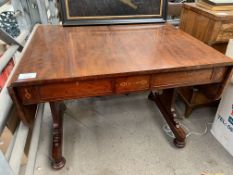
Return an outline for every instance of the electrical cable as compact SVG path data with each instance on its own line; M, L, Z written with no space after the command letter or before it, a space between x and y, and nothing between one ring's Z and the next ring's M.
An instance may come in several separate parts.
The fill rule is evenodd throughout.
M206 125L211 125L214 123L209 123L205 122L205 130L202 132L198 132L190 131L190 129L185 125L179 121L179 124L186 130L187 134L186 133L186 138L190 137L191 135L202 136L206 135L208 131L208 126ZM170 128L168 124L164 124L162 127L162 128L166 135L167 135L172 138L175 138L175 136Z

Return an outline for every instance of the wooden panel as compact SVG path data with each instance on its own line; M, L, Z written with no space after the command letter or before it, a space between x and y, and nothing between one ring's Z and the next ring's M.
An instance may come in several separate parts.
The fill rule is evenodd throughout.
M184 4L183 9L184 13L182 13L181 20L181 24L180 28L191 35L204 42L210 45L217 43L221 43L228 42L231 37L232 39L233 35L233 13L229 11L221 11L226 15L221 15L219 14L221 13L208 10L205 9L195 5L196 4Z
M184 31L188 33L193 36L202 41L204 41L205 36L208 31L205 29L207 29L209 24L209 20L208 18L197 13L186 9L184 9L182 15L181 20L181 24L180 28Z
M185 26L186 22L187 14L188 10L187 10L182 6L180 18L180 23L179 28L184 31Z
M213 73L212 80L215 82L219 82L223 81L224 78L227 71L227 68L225 67L218 67L220 68L215 68L213 69Z
M198 104L201 104L206 103L211 101L211 99L208 99L203 92L202 92L196 87L197 88L189 87L183 87L181 88L177 88L177 91L178 93L189 106L194 106Z
M222 25L222 22L220 21L215 21L211 19L209 22L209 24L208 29L206 29L207 31L204 41L206 43L209 45L211 45L213 47L212 45L216 43L216 41L217 37ZM224 53L225 55L225 52Z
M209 31L205 30L208 28L209 23L209 19L207 17L197 14L195 15L195 19L192 33L194 34L192 35L198 39L203 41L205 37L207 32ZM196 27L197 26L199 27Z
M178 72L155 74L157 75L152 76L151 86L154 87L174 87L182 85L189 85L202 84L210 82L212 82L212 78L213 70L211 69L208 69L204 70L188 71L184 71Z
M148 76L136 76L134 77L120 78L116 79L116 83L115 87L116 93L120 93L136 91L145 90L149 89L149 81L150 77Z
M214 20L219 21L229 21L233 20L233 12L232 10L228 10L222 11L220 12L222 13L218 13L221 11L208 10L209 9L205 8L199 6L195 3L185 3L184 6L186 9L194 11L197 13L207 17Z
M197 14L191 11L185 10L184 9L184 13L181 15L186 15L182 17L182 23L181 21L182 26L180 28L184 31L190 34L192 34L193 29L194 25L195 17Z
M41 99L44 100L57 99L55 100L62 99L71 98L86 97L102 95L107 95L112 93L112 82L109 80L92 80L94 81L90 81L80 82L81 81L73 82L69 82L62 84L63 83L50 84L39 87L39 91Z
M19 98L21 99L23 103L36 103L38 101L39 97L38 92L37 94L37 89L34 87L30 87L31 86L27 87L19 87L17 90L18 95L19 93Z

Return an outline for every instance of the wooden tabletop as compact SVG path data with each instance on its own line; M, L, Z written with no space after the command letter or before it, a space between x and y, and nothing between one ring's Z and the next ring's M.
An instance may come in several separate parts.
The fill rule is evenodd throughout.
M216 11L207 9L200 6L196 5L196 3L185 3L184 6L186 8L191 9L196 12L213 19L217 20L226 21L233 20L233 10L226 10Z
M32 83L37 84L58 81L65 81L73 79L89 79L105 77L118 76L129 74L141 74L151 72L164 72L172 70L193 69L207 68L215 66L233 65L233 61L219 52L201 42L193 37L170 25L146 24L138 25L101 26L77 27L67 27L48 25L39 25L36 30L17 68L12 80L14 86L21 85L26 83L30 84ZM18 76L23 73L36 73L36 77L31 79L19 80Z

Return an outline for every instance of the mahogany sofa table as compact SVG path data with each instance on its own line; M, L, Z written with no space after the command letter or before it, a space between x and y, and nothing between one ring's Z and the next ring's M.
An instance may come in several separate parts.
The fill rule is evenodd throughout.
M174 143L177 147L184 147L186 135L184 131L175 120L174 100L175 92L174 88L178 87L196 85L202 85L208 88L216 90L211 95L219 98L232 72L233 61L227 57L182 31L167 24L163 25L153 24L142 24L138 25L95 26L83 27L67 27L47 25L41 25L37 26L20 62L17 67L9 87L9 91L18 111L21 120L28 126L32 126L37 104L49 101L53 119L53 126L52 167L56 169L62 168L65 164L65 160L62 156L62 117L65 107L62 102L63 100L99 96L105 96L115 94L121 94L141 91L154 90L157 92L150 92L149 99L155 102L169 125L175 136Z

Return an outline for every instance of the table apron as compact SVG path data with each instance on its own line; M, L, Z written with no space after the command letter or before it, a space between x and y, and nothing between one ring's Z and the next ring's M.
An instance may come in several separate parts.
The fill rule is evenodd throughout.
M222 82L226 75L227 71L227 67L217 67L219 68L214 68L194 70L185 71L171 72L160 73L122 77L106 78L102 79L88 80L80 80L57 83L50 83L43 85L31 86L27 86L17 87L16 90L19 97L24 105L35 104L42 102L56 101L63 100L82 98L86 97L103 96L114 94L121 94L133 92L143 91L157 89L165 89L186 86L207 84L214 83Z

